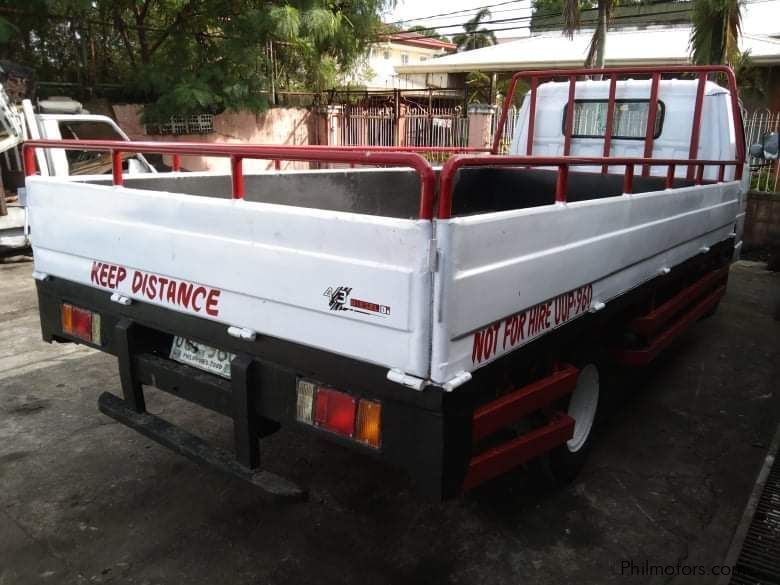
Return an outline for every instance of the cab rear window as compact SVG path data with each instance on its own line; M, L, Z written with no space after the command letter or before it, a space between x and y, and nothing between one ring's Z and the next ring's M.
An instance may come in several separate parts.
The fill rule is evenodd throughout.
M623 100L617 99L615 105L612 126L611 139L641 140L645 138L649 108L649 100ZM607 100L596 100L585 99L575 100L572 138L604 138L606 132L608 104ZM654 138L659 138L663 125L665 106L659 99L655 120ZM566 108L564 106L562 121L562 130L565 134Z

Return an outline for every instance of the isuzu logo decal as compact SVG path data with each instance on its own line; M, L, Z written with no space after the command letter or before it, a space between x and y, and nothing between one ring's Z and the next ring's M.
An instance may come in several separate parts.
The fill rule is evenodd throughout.
M322 294L329 299L329 306L331 311L352 311L368 315L385 317L390 315L391 310L390 306L351 297L352 287L345 286L329 287Z

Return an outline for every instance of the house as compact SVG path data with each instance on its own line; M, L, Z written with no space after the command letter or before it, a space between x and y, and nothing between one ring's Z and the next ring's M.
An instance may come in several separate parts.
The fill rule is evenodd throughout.
M458 46L448 41L428 37L418 32L400 32L387 35L383 40L372 44L363 62L351 77L349 83L363 86L370 90L405 89L423 89L427 87L426 78L440 83L445 81L446 76L409 74L400 79L396 72L396 67L400 66L424 64L454 52Z
M530 36L484 48L459 53L424 62L410 62L396 66L396 72L401 79L413 79L417 82L437 87L464 87L466 73L478 71L494 75L494 79L508 77L511 72L523 70L566 68L582 66L592 35L592 30L583 29L570 40L558 30L548 29ZM684 64L690 62L689 41L691 27L688 20L681 22L677 20L657 24L645 21L639 25L627 26L619 23L611 26L607 36L606 66L645 66L657 64ZM751 104L755 107L767 107L780 111L780 9L780 0L745 3L740 47L743 52L749 52L751 62L759 72L766 90L763 104Z

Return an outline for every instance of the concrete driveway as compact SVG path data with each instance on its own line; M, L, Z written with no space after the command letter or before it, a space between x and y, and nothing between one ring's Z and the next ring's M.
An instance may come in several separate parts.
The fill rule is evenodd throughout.
M780 407L780 323L770 319L780 289L780 274L767 273L762 264L741 262L733 267L728 293L716 315L698 324L651 368L629 381L612 397L587 469L573 485L553 491L522 469L460 499L439 506L418 500L410 479L381 464L318 439L282 431L264 442L264 465L309 487L314 496L306 503L275 503L243 483L223 478L168 451L98 413L95 403L100 392L120 388L114 359L75 345L47 345L40 342L31 262L11 260L0 268L0 584L58 583L210 584L214 583L411 584L709 583L714 576L641 576L643 566L711 566L721 564L779 417ZM148 392L148 409L226 447L232 443L229 421L156 392Z

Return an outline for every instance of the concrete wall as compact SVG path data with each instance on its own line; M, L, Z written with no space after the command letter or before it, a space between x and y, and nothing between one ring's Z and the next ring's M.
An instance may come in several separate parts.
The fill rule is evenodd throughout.
M744 235L745 248L780 248L780 194L774 194L750 192L748 196L747 212Z
M272 144L297 145L318 144L320 128L318 121L319 116L311 113L309 109L297 108L272 108L260 114L248 112L224 112L214 117L214 133L199 135L146 135L141 120L141 106L136 104L113 105L115 118L120 127L134 140L177 142L198 142L228 144ZM228 158L192 156L182 156L182 168L193 171L210 171L229 172L229 162ZM245 160L243 166L245 171L269 169L274 167L271 161ZM285 161L281 163L283 169L300 168L309 168L309 163ZM164 157L165 164L171 165L170 157Z

